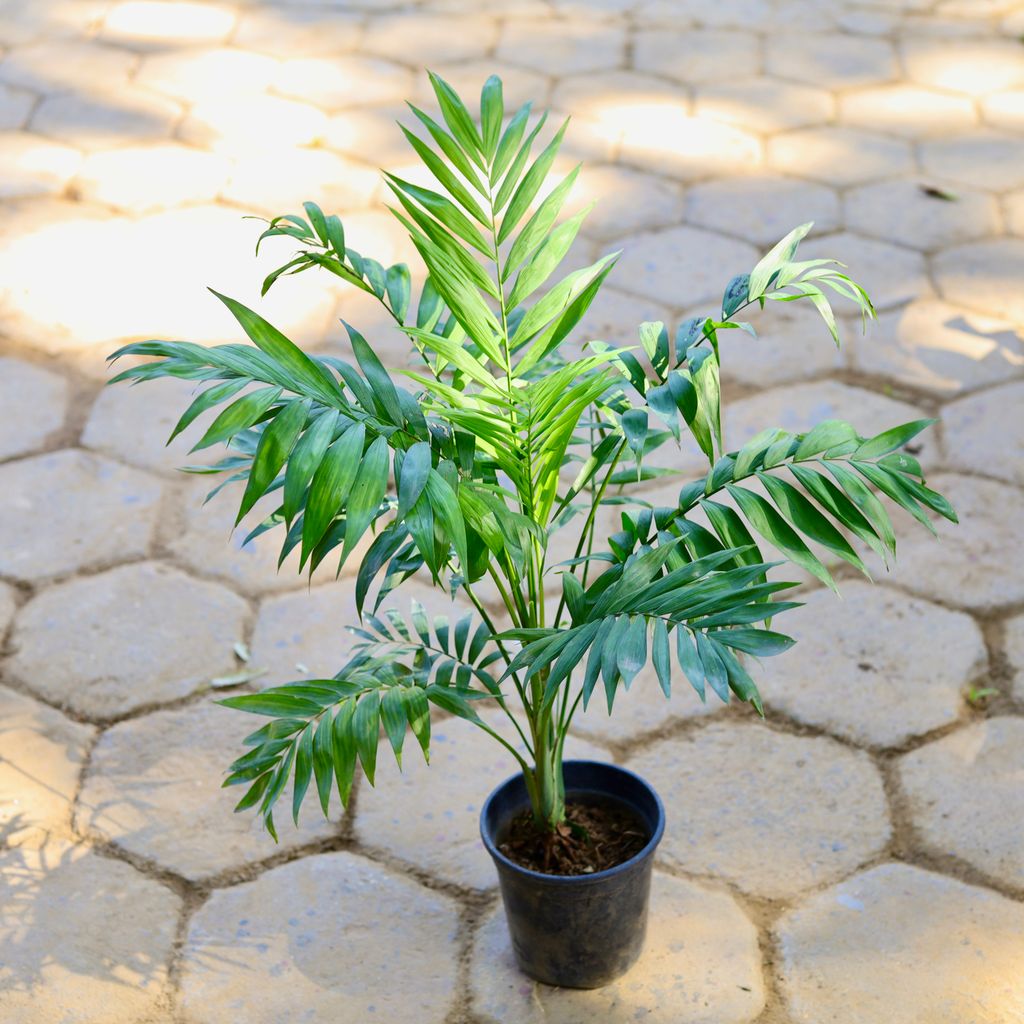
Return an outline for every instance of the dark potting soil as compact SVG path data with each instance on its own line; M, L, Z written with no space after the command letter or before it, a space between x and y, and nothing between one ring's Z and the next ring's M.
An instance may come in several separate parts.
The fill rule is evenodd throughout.
M618 802L578 800L566 802L566 820L553 833L538 829L528 809L512 820L498 845L500 851L519 866L545 874L558 875L585 875L611 868L631 858L641 851L651 836L640 818L628 807Z

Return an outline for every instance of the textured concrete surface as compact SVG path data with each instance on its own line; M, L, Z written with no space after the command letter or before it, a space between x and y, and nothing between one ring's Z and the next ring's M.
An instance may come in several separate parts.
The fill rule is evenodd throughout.
M447 1024L661 1020L730 1024L1022 1024L1024 632L1020 421L1024 362L1024 12L1016 0L36 0L0 3L0 849L0 1017L7 1024L197 1024L369 1020ZM261 301L260 280L291 251L287 242L252 258L256 227L242 215L288 212L309 197L342 214L351 243L388 263L417 256L385 210L379 166L410 172L410 154L393 123L407 98L432 108L424 65L471 93L497 71L510 104L531 98L573 118L560 167L587 160L572 203L599 201L572 253L575 260L624 247L624 258L585 320L584 336L630 344L642 319L676 321L714 306L722 286L797 222L816 221L806 254L838 256L872 292L881 315L864 336L841 305L839 351L810 312L792 307L757 314L759 336L724 339L727 432L733 445L771 423L797 430L824 416L852 417L866 429L927 415L940 419L917 453L962 516L935 541L898 516L900 564L872 590L847 578L841 602L819 588L789 622L800 646L762 671L769 721L700 701L678 677L668 703L645 672L609 720L599 703L575 724L577 749L639 768L657 784L669 811L646 956L632 973L602 993L553 992L514 971L490 867L476 844L476 809L508 763L462 723L439 719L433 769L408 747L406 776L382 765L377 791L360 784L353 809L324 824L310 805L296 833L283 813L276 848L218 786L235 738L254 725L211 706L210 686L261 672L256 685L334 671L350 640L352 578L325 564L310 590L264 537L243 548L230 496L201 507L207 483L175 472L211 454L163 444L191 389L188 384L102 390L105 354L128 339L241 340L236 324L205 286L236 296L311 350L338 350L341 314L371 335L389 366L405 365L405 343L358 294L313 273L285 280ZM690 448L657 461L697 468Z

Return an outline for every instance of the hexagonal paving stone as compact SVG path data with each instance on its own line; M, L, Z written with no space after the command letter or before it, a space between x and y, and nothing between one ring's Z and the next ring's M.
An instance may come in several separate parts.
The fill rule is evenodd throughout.
M230 761L245 752L240 740L266 720L215 705L212 700L179 710L157 712L117 724L104 732L94 750L75 812L75 827L193 881L206 879L337 833L337 826L323 818L314 790L302 810L299 829L292 825L290 788L282 795L276 816L280 842L276 845L253 812L231 813L247 787L220 788ZM330 817L336 822L340 812L335 792Z
M428 767L411 735L404 750L401 774L389 749L380 751L374 788L363 783L355 823L356 836L369 847L380 849L445 881L479 890L497 885L496 871L479 838L479 812L490 792L519 769L516 761L495 739L471 723L454 718L433 721ZM571 736L565 749L565 757L610 762L608 751ZM524 748L511 723L498 709L483 709L484 720L522 752ZM518 701L510 687L509 709L514 712Z
M17 605L14 588L6 584L0 583L0 637L6 632L7 627L13 618Z
M81 197L132 212L140 213L160 210L192 202L214 201L227 181L230 163L222 157L173 143L168 143L115 149L89 155L74 178L74 191Z
M985 98L982 102L982 111L984 120L993 127L1004 130L1020 132L1024 125L1024 88L994 94Z
M652 665L648 664L637 676L628 692L619 689L610 716L603 690L599 687L586 710L580 705L572 720L572 731L598 743L629 744L646 734L664 729L683 721L712 714L725 706L712 694L704 704L692 689L685 677L678 673L672 681L672 697L666 700Z
M645 777L658 789L667 805L666 832L659 854L662 861L684 871L720 877L763 898L787 898L806 888L835 880L878 853L889 840L890 830L885 796L878 772L865 754L849 750L830 739L791 736L748 722L711 723L687 737L663 741L628 762L630 768Z
M939 542L905 515L894 515L899 542L897 566L893 576L900 585L919 594L953 606L982 611L1024 600L1024 580L1017 574L1007 572L1007 553L1016 549L1020 518L1024 505L1020 490L1004 483L950 474L937 474L928 479L928 486L946 496L958 513L960 521L958 526L940 519L936 523Z
M778 426L791 432L806 432L816 423L826 419L846 419L864 436L868 437L896 425L922 418L924 414L918 408L863 389L831 381L795 385L773 390L728 404L724 412L726 444L729 450L740 447L767 426ZM918 436L914 442L923 446L917 457L927 462L933 459L937 443L933 431ZM826 346L832 343L827 334L820 342Z
M98 456L78 451L64 450L0 466L0 491L10 496L0 507L0 535L19 538L16 546L4 545L0 552L0 573L20 580L35 580L107 564L117 559L137 558L145 553L150 543L162 485L152 477Z
M640 71L626 70L615 70L599 75L591 73L569 75L559 79L551 92L551 107L574 119L585 117L601 126L607 137L617 139L628 132L636 123L640 114L657 110L667 113L671 111L686 112L689 106L687 89L657 76Z
M827 232L840 227L840 207L835 190L794 178L763 174L757 176L719 180L698 184L689 189L686 196L686 218L689 222L713 231L721 231L738 236L759 245L772 246L797 225L811 220L817 232Z
M91 93L99 86L115 89L127 83L135 61L131 54L114 48L85 41L47 39L14 49L8 53L0 63L0 81L46 96L73 91Z
M604 987L589 991L554 988L533 982L519 971L511 948L502 905L494 906L477 933L470 975L474 1011L488 1024L576 1024L593 1018L610 1022L641 1018L651 1024L677 1024L682 1011L691 1024L729 1024L752 1021L763 1009L765 994L755 928L729 895L656 872L653 876L647 938L641 959L626 975Z
M49 1021L100 1020L114 1024L129 1024L158 1019L167 1003L168 964L171 958L181 903L169 888L140 874L128 864L59 842L52 842L40 851L17 849L0 853L0 877L4 878L5 898L0 910L0 1013L9 1024L32 1024Z
M245 50L285 57L333 56L352 51L357 47L361 34L362 15L358 12L335 7L331 9L329 17L325 17L323 7L243 7L239 16L238 26L232 37L233 44Z
M0 357L0 385L5 413L0 423L0 459L28 452L43 445L46 439L63 425L66 411L68 389L66 380L48 371L17 359Z
M274 84L275 91L287 97L309 103L326 110L334 110L367 104L401 103L409 94L412 84L412 76L406 68L387 60L361 56L347 56L332 59L312 58L287 61L281 67Z
M474 15L468 11L462 14L436 14L425 12L405 12L375 17L370 20L362 35L359 49L401 62L407 62L409 54L419 51L431 54L431 68L443 61L457 61L477 57L490 51L497 39L498 25L495 19L486 15ZM486 78L486 74L478 83L478 89Z
M758 62L759 41L755 35L734 31L698 29L677 33L661 29L638 32L634 37L634 63L637 68L688 83L692 83L732 78L736 68L746 67L755 68Z
M1024 789L1019 785L1024 768L1024 718L997 717L969 726L901 757L898 763L899 781L906 797L911 822L920 840L932 853L957 856L989 876L1017 889L1024 887L1024 845L1020 831L1024 820Z
M200 147L242 156L275 151L282 146L303 146L315 144L321 140L326 128L326 114L311 104L269 95L217 96L213 98L207 98L195 105L179 127L178 136L183 142Z
M754 676L768 707L769 720L773 708L853 742L879 747L896 746L913 737L956 721L964 710L963 691L988 669L985 642L976 624L968 616L864 582L854 581L841 584L842 601L829 591L810 592L803 607L786 614L776 627L799 641L785 659L767 659Z
M338 212L366 207L380 183L380 174L369 167L324 150L295 147L277 152L271 168L263 161L240 160L223 191L223 198L247 209L259 210L274 216L285 210L300 209L304 201L316 201L323 209Z
M446 897L351 853L341 852L309 857L272 869L256 880L214 893L192 919L184 954L181 997L186 1017L197 1024L231 1024L256 1017L265 1024L293 1024L297 1006L313 1020L378 1018L393 1024L442 1024L452 1002L459 948L457 907ZM343 952L354 936L359 936L359 957Z
M871 85L895 79L898 73L896 59L892 45L887 41L842 34L801 32L797 33L777 33L767 36L765 64L768 73L782 79L792 79L835 90Z
M943 297L988 315L1001 316L1016 322L1024 322L1024 294L1018 286L1024 271L1024 240L1005 238L967 244L946 250L935 257L934 264L936 284Z
M809 239L800 249L801 259L828 258L839 260L849 268L847 272L867 290L877 310L882 309L927 295L931 290L922 256L906 248L851 233ZM835 303L839 312L856 313L855 306L838 296Z
M847 227L867 235L924 250L930 250L999 233L999 220L995 198L987 193L955 187L947 190L952 198L948 200L927 193L923 184L912 180L896 180L867 185L850 191L845 198L845 214Z
M1004 380L1024 367L1024 339L1009 322L938 301L926 299L881 315L855 347L854 360L859 369L941 394L952 394Z
M960 40L954 48L945 39L931 39L909 38L901 43L901 52L908 79L949 92L958 92L970 96L978 96L998 90L1024 84L1024 57L1017 41L979 38Z
M777 926L782 953L781 974L783 992L795 1019L851 1024L885 1020L888 1024L961 1024L967 1020L988 1024L1013 1021L1024 999L1024 979L1017 968L1024 953L1024 908L998 894L907 865L894 863L877 866L813 897L782 917Z
M242 599L218 586L192 579L159 563L138 563L60 584L35 596L19 612L11 641L15 652L8 662L8 672L22 684L52 702L96 718L109 718L146 706L187 696L213 677L235 670L233 646L240 638L247 610Z
M243 95L262 92L270 85L278 71L279 62L268 56L232 48L190 48L164 53L153 53L143 57L133 80L138 84L167 96L184 102L197 103L205 99L214 90L219 94Z
M696 88L695 111L699 117L726 122L760 133L767 133L825 123L832 118L835 102L829 93L821 89L765 77L750 77L701 85Z
M758 253L753 246L696 228L680 227L637 235L623 241L624 253L617 267L618 277L622 284L651 299L678 307L705 302L718 302L725 287L734 275L747 271L757 263Z
M1024 615L1019 615L1007 621L1004 628L1005 632L1005 648L1011 671L1014 677L1013 692L1015 697L1019 700L1024 700Z
M681 189L675 184L658 177L627 168L606 166L585 169L573 191L572 200L597 203L584 222L582 231L595 239L606 240L634 232L674 225L682 221L683 198Z
M27 132L0 133L0 198L18 198L61 193L81 164L81 155L77 150L55 143L48 142Z
M545 73L556 67L561 74L606 71L620 66L624 58L625 34L622 28L590 20L553 20L524 17L510 20L504 24L495 54L499 59Z
M363 108L355 107L340 112L329 119L323 133L323 146L358 158L362 155L372 153L376 163L389 168L409 161L413 154L411 147L394 122L400 121L408 127L413 127L409 110L396 105Z
M801 308L795 303L770 303L763 312L754 308L743 312L743 319L748 315L757 332L756 339L737 329L720 334L721 370L723 382L735 381L749 387L761 389L826 375L844 366L855 332L848 324L839 325L844 347L838 348L833 344L827 328L817 311L811 308Z
M71 805L75 797L82 768L94 731L91 727L73 722L57 711L5 687L0 687L0 731L4 753L0 761L0 841L5 846L40 845L52 833L67 833L70 825Z
M36 101L35 97L31 93L24 90L0 84L0 130L7 131L23 128Z
M902 83L892 84L859 90L842 95L839 100L839 120L844 124L863 129L883 131L916 139L947 135L952 131L968 129L976 124L977 117L972 103L968 98Z
M806 177L840 187L853 185L901 173L910 173L914 169L909 146L904 141L854 128L829 126L786 132L770 139L767 148L767 163L776 170L800 177Z
M1017 381L963 398L945 407L943 411L944 434L950 468L966 471L979 470L1010 482L1024 485L1024 382Z
M236 24L236 12L229 7L216 3L171 0L125 0L114 5L104 19L101 38L134 49L220 42L226 39Z
M921 144L921 163L927 173L969 186L996 191L1003 191L1024 186L1024 140L1016 136L985 129L980 129L971 133L931 140Z
M76 94L57 95L43 99L30 120L31 131L86 149L99 149L133 141L156 140L170 136L182 112L176 102L136 89L122 90L84 95Z
M1024 189L1004 197L1003 204L1008 232L1017 236L1024 235Z

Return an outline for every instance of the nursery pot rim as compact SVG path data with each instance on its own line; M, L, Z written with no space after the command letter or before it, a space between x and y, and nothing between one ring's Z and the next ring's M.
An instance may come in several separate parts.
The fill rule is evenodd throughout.
M610 769L632 778L646 789L653 798L657 812L657 823L648 840L638 852L626 860L612 867L588 874L571 875L543 873L523 866L502 853L488 832L486 825L492 804L503 790L524 777L522 771L513 774L495 787L482 806L480 816L480 832L483 843L488 852L496 861L522 875L550 885L586 885L600 882L627 871L639 862L651 856L663 837L666 816L661 798L655 789L646 779L629 769L613 763L584 758L565 760L563 765L595 766L602 769ZM629 801L618 797L612 797L619 802L629 805ZM600 792L585 789L580 792ZM572 790L567 788L567 796Z

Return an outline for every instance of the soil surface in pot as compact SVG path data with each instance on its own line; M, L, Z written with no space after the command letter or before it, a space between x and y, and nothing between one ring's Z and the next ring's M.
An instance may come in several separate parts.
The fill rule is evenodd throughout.
M650 835L643 821L627 806L619 802L569 799L566 804L566 819L555 832L543 831L536 826L529 809L516 816L506 829L498 848L507 857L520 866L533 871L554 875L586 875L614 867L639 853L649 840Z

